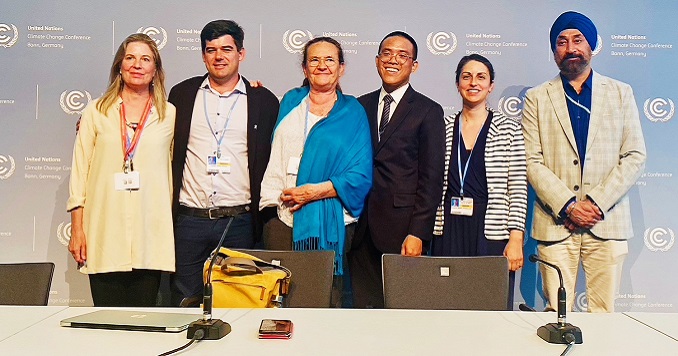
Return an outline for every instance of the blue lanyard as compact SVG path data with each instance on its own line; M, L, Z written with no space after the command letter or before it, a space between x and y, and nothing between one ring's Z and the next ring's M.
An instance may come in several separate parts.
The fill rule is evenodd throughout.
M464 195L464 183L473 152L473 148L472 148L464 168L463 172L462 174L461 161L461 156L462 134L462 126L463 118L461 113L458 120L459 121L458 142L457 148L458 163L458 171L460 179L460 194L463 199ZM478 137L483 128L481 127L476 136L476 143L478 138Z
M307 96L306 104L307 104L305 117L304 128L304 138L302 143L302 147L305 147L305 142L308 136L309 132L309 125L310 105L311 105L309 96Z
M240 92L236 90L232 94L236 94L236 98L229 111L226 118L221 135L217 138L216 134L211 124L207 106L207 88L203 92L204 109L206 120L212 134L217 144L217 156L220 158L221 155L220 152L221 145L233 111L237 103L240 96Z

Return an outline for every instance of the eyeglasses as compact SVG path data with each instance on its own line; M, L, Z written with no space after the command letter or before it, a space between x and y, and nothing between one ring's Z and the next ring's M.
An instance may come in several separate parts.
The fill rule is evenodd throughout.
M399 52L401 53L392 53L392 52L388 50L383 50L385 51L380 52L377 57L383 62L385 63L390 62L391 58L395 56L396 60L400 65L404 64L409 60L407 59L411 59L414 61L413 57L405 53Z
M307 61L307 65L310 67L318 67L322 61L324 63L326 67L333 67L337 64L337 60L333 59L335 58L329 57L323 58L313 57Z

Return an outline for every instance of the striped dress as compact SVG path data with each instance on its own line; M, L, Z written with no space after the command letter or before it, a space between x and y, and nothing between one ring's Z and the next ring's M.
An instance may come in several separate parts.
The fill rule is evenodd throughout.
M487 131L483 160L485 165L487 188L487 206L484 218L484 235L489 240L505 240L509 238L509 231L516 229L524 232L527 206L527 186L525 152L524 143L520 121L515 118L509 118L496 111L490 110L488 114L492 116ZM455 121L459 117L460 112L445 118L446 124L446 140L445 173L443 192L437 212L434 228L434 241L442 237L446 218L450 216L449 211L445 209L445 199L449 184L448 180L450 168L457 172L457 165L450 167L452 153L456 158L457 151L453 145Z

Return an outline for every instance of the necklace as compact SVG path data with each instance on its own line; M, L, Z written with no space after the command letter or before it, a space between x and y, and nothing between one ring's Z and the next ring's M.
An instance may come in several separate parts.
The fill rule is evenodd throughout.
M125 125L130 128L134 131L139 127L139 122L130 122L125 118L124 117ZM150 95L149 97L146 104L148 109L148 104L150 103L151 99ZM124 100L123 101L122 105L124 105L125 99L124 99L121 94L120 98ZM142 114L142 120L144 114ZM146 116L148 113L145 112Z
M137 123L131 123L126 121L126 126L130 128L135 131L136 131L136 128L137 130L139 124Z

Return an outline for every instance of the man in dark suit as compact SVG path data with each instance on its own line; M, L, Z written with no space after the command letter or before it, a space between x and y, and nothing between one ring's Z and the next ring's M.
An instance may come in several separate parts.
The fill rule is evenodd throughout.
M367 113L370 123L374 155L373 186L367 198L367 205L360 218L349 259L354 298L354 308L383 308L383 297L381 267L381 254L386 253L399 253L406 256L421 256L431 239L436 211L442 191L444 169L445 131L442 107L434 101L415 91L409 84L410 76L418 69L416 41L405 32L396 31L389 34L381 41L375 63L382 82L382 88L359 98Z
M238 73L240 62L244 60L246 52L243 46L244 32L238 24L229 20L216 20L207 24L201 32L202 57L208 72L205 76L190 78L174 86L170 91L169 100L177 109L173 155L173 200L176 272L171 278L172 304L177 305L187 298L200 300L203 291L202 276L203 264L230 223L223 245L236 248L251 248L259 238L267 211L259 212L260 187L270 154L270 140L280 104L274 94L262 87L252 88L249 82Z

